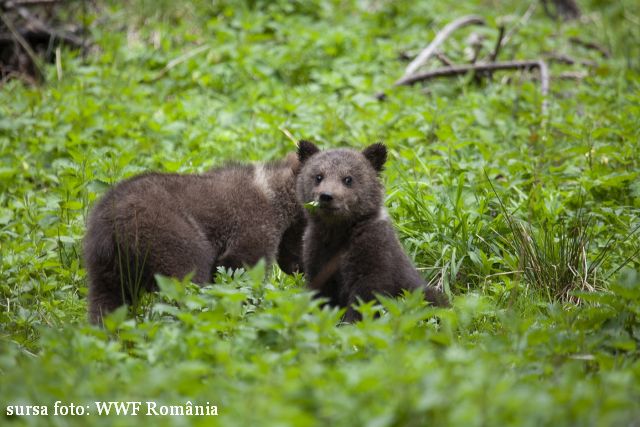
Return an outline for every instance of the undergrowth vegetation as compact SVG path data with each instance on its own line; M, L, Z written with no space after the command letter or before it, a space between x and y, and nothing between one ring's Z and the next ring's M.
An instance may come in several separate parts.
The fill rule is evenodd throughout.
M217 405L218 417L153 417L153 424L396 426L447 425L637 425L640 414L640 217L640 8L636 1L584 1L582 20L558 23L545 16L540 6L523 22L529 2L479 0L464 2L358 1L259 1L181 2L136 0L103 4L84 16L95 46L84 60L79 53L62 50L61 67L47 67L47 85L31 87L16 79L0 87L0 397L2 425L139 425L141 416L97 416L95 401L153 401L160 405ZM210 286L203 287L158 276L159 294L145 295L136 310L118 310L98 329L86 320L87 281L81 257L87 212L111 184L145 170L197 173L228 161L271 160L295 149L283 130L327 148L386 142L391 154L384 176L389 211L403 243L424 278L452 296L452 308L429 308L417 293L360 305L363 322L340 326L341 311L324 308L304 288L304 278L259 265L250 271L219 271ZM489 25L460 30L441 47L454 61L464 61L467 36L474 31L484 36L485 49L492 50L500 23L516 29L500 53L501 59L536 59L553 52L597 63L589 68L552 63L547 113L541 114L542 101L537 72L498 72L491 78L464 77L435 80L421 87L392 87L407 66L400 57L417 54L447 22L470 12L482 15ZM56 401L88 406L86 416L6 416L8 405L46 405L51 413ZM611 51L611 57L568 41L573 37L596 41ZM555 78L575 68L587 74L577 81Z

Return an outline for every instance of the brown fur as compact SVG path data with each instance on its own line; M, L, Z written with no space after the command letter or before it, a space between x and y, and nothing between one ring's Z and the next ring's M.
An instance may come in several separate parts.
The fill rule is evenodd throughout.
M386 147L382 144L375 144L366 148L363 152L345 149L338 149L321 152L310 142L300 141L298 153L302 166L297 182L298 199L301 203L318 202L318 209L307 212L307 226L303 240L303 263L308 285L319 296L327 298L332 306L348 307L344 320L350 322L361 318L352 306L359 298L365 301L374 299L376 294L398 296L405 290L424 289L426 298L434 304L447 305L445 296L433 288L427 287L403 250L383 205L383 187L378 176L386 160Z
M95 206L89 218L84 244L84 256L89 279L88 311L91 323L99 323L103 315L138 297L138 290L155 290L154 273L181 278L191 273L193 282L200 284L210 282L216 267L235 268L254 265L261 259L271 262L276 259L284 272L291 273L297 270L300 263L301 242L304 220L302 209L296 200L295 181L300 165L295 154L278 163L251 165L231 165L198 175L148 173L123 181L110 190Z

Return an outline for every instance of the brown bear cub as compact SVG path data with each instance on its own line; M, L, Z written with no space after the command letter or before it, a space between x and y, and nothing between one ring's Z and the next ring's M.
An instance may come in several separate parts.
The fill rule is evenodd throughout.
M140 290L155 290L155 273L178 278L193 273L192 281L199 284L210 282L216 267L235 268L254 265L263 257L268 263L277 260L282 270L290 274L299 268L305 214L296 199L295 184L300 165L295 153L280 162L252 165L231 165L215 169L203 174L182 175L176 174L148 173L123 181L106 193L93 209L89 218L84 244L84 255L89 281L88 310L91 323L100 323L103 315L137 298Z
M386 147L380 143L371 145L361 152L348 149L336 149L321 152L314 144L302 140L299 145L298 154L302 167L297 180L297 192L300 203L312 208L307 210L307 225L303 239L303 267L309 287L317 292L317 296L327 298L330 305L348 307L343 321L352 322L360 319L360 315L352 306L359 298L365 301L373 300L376 294L398 296L405 290L424 289L426 299L437 305L447 305L446 296L433 288L427 287L402 248L383 204L383 187L379 178L387 156Z

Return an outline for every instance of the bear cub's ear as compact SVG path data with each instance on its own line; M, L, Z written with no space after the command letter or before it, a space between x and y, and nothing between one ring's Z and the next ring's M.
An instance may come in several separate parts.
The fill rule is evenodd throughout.
M304 163L308 158L320 151L318 147L311 142L304 140L300 140L298 143L298 158L300 163Z
M375 143L364 149L362 153L369 161L377 172L381 172L384 168L385 163L387 158L387 151L386 146L382 143Z

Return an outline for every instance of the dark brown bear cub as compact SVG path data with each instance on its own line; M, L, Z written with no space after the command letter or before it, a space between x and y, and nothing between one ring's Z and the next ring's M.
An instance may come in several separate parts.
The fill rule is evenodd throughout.
M346 149L335 149L322 152L311 142L300 141L298 154L302 167L297 182L298 199L301 203L314 206L307 213L307 225L303 240L303 265L309 288L317 291L317 295L328 299L332 306L348 307L343 321L352 322L360 319L360 314L351 307L359 298L365 301L374 299L376 294L398 296L405 290L425 289L425 296L430 302L440 305L446 305L446 297L435 289L426 287L424 282L401 247L383 204L383 188L378 175L383 169L387 154L384 144L373 144L362 152Z
M275 163L251 165L233 165L216 169L200 175L189 175L148 173L123 181L110 190L95 206L90 216L84 243L84 256L89 279L88 309L90 322L99 323L103 315L138 297L140 290L151 290L155 288L154 273L181 278L193 272L192 281L201 284L210 281L216 267L235 268L254 265L263 257L268 263L276 260L285 272L290 273L297 269L300 257L304 219L303 208L297 203L295 189L296 177L300 167L297 157L293 154L286 159Z

